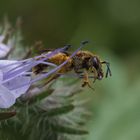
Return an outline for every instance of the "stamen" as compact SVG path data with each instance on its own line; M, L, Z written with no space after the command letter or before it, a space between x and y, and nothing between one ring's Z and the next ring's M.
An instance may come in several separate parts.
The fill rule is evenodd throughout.
M23 65L23 66L16 69L8 73L6 73L5 72L4 77L5 83L7 80L11 80L9 79L14 78L18 76L23 74L25 72L31 70L31 68L35 66L36 64L35 60L33 63L33 60L31 64L31 61L29 64Z
M32 60L34 58L31 58L29 59L18 61L12 62L15 60L12 60L10 64L7 64L5 65L4 61L6 62L10 62L10 60L4 60L0 60L0 62L3 62L4 64L1 65L0 63L0 69L4 69L13 65L16 65L20 66L21 63L22 64L26 64L28 61L28 60ZM29 61L29 62L30 62L31 61ZM21 66L22 66L23 65L21 65ZM18 64L19 64L19 65L18 65Z

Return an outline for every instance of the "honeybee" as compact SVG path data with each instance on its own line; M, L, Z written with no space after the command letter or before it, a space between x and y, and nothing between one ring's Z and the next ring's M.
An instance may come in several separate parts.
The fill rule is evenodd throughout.
M68 72L73 71L78 75L78 77L83 79L82 87L89 86L87 87L92 88L91 84L90 83L89 78L93 78L93 82L95 82L98 78L98 80L102 80L103 76L104 78L104 74L103 70L102 65L105 64L107 68L105 77L111 76L111 73L110 66L109 62L103 61L95 54L94 54L89 51L83 51L81 50L76 53L76 55L71 58L70 59L71 54L67 50L70 46L68 46L66 50L67 51L63 51L58 53L47 59L47 62L54 63L52 64L60 65L64 62L68 60L68 62L63 66L59 69L58 69L57 73L52 76L47 82L48 83L53 80L57 78L62 74L64 74ZM33 72L36 74L43 72L43 70L47 68L48 66L43 64L39 64L33 68ZM46 52L49 53L51 52Z

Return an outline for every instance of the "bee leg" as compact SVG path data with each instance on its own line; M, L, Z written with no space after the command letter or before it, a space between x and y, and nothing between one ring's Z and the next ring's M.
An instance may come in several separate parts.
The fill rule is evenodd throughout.
M46 86L51 82L59 77L61 75L56 75L58 74L54 75L47 80L41 87L45 87Z
M77 74L79 74L83 73L83 71L76 71Z
M93 88L92 87L90 84L87 71L85 71L83 77L83 82L82 87L83 87L87 86L93 90L95 89Z
M80 70L79 66L74 66L74 69L75 73L79 74L83 73L83 70Z
M46 84L47 84L56 79L61 76L59 75L55 74L57 75L55 75L51 77L50 78L47 82Z
M78 69L78 68L75 67L74 70L76 74L77 74L79 78L83 78L83 71Z
M94 79L93 82L94 84L98 76L97 71L93 66L91 71L94 75Z

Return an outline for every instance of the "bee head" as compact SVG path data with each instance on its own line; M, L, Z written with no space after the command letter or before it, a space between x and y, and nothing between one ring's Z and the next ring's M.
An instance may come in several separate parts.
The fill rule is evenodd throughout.
M92 57L92 64L95 69L96 69L97 75L97 79L101 80L103 78L104 74L103 73L102 64L105 64L107 68L105 77L107 78L109 74L109 76L113 75L111 73L110 67L110 63L105 61L101 62L97 56L93 56L95 57Z

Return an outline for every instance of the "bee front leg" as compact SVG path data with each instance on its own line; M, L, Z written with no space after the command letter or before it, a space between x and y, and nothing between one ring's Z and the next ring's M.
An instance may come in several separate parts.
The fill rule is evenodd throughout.
M96 69L93 67L92 67L91 71L94 75L94 79L93 82L94 84L98 76Z
M85 71L83 77L83 82L82 87L83 87L87 86L93 90L94 90L94 87L93 89L89 81L89 77L87 71Z

